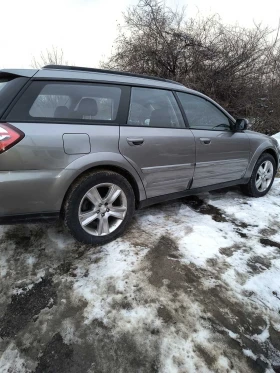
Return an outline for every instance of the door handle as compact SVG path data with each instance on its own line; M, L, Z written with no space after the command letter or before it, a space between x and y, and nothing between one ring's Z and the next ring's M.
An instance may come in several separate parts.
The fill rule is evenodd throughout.
M141 145L144 143L144 139L142 138L127 138L127 141L130 146Z
M211 139L209 138L200 138L200 142L205 145L207 145L211 144Z

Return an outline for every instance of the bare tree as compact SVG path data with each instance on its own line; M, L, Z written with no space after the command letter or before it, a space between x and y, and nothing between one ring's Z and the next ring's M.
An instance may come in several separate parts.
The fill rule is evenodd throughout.
M44 52L41 52L39 60L33 57L32 63L32 67L39 69L44 66L49 65L68 65L68 61L64 59L64 54L63 50L56 47L52 46L52 49L48 49ZM49 95L45 96L39 97L37 101L37 110L40 112L41 108L46 109L46 104L50 111L54 111L57 106L61 105L65 97L56 95Z
M160 0L140 0L137 6L130 7L124 15L125 26L120 29L113 54L103 65L108 68L163 77L176 80L191 88L196 89L212 97L225 107L232 115L249 117L254 123L255 129L265 132L271 132L280 131L279 112L280 108L279 95L279 86L280 58L278 36L272 41L272 32L269 28L258 25L251 29L235 26L225 25L217 14L206 18L190 19L186 18L184 9L173 10L164 6Z
M32 67L36 68L40 68L44 66L49 64L60 65L68 65L68 61L65 59L63 49L61 48L55 47L53 45L51 49L46 49L46 51L45 52L41 52L40 56L38 59L34 57L33 56L32 63Z

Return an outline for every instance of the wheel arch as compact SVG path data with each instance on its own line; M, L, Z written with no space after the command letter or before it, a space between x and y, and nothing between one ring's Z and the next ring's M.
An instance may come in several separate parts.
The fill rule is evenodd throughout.
M246 172L244 176L244 178L250 178L253 171L256 163L261 156L266 153L267 153L273 156L274 160L275 160L277 169L278 169L279 163L279 161L277 155L276 150L270 146L268 146L264 144L261 145L263 146L258 147L258 148L252 156L250 161Z
M278 169L279 163L279 161L276 153L274 149L270 148L266 149L266 150L262 152L260 156L261 156L266 153L267 153L273 156L274 159L276 164L276 168Z
M115 172L123 176L130 184L133 190L135 197L135 208L138 208L141 198L140 191L136 180L132 174L127 170L119 166L109 164L105 165L101 164L103 165L95 165L88 168L80 172L72 181L68 187L66 191L62 202L61 207L60 213L62 213L68 196L73 185L78 182L78 180L85 176L87 174L93 173L93 172L102 170Z

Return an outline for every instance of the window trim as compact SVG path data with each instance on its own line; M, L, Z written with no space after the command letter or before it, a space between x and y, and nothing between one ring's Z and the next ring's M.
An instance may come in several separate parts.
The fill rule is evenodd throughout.
M0 106L0 119L3 120L5 119L6 115L14 105L15 103L29 84L29 78L19 76L15 76L11 74L2 74L0 71L0 77L9 76L14 81L15 85L11 86L7 86L6 88L2 88L5 90L5 96L4 96L2 104L1 103L2 108L2 110Z
M130 92L130 87L126 85L122 85L104 82L100 83L99 81L84 81L56 79L31 79L19 96L2 118L11 122L26 123L66 124L93 125L102 125L117 126L125 122L127 114L129 108L128 104L128 100ZM13 110L17 104L24 94L28 89L34 82L39 82L43 83L42 88L48 84L83 85L87 85L115 87L120 89L121 91L119 106L115 120L85 120L77 118L61 118L39 117L33 117L28 114L32 106L32 102L28 101L31 105L29 105L29 109L27 113L29 117L16 119L11 116Z
M131 84L130 87L130 95L126 122L125 126L129 127L140 128L152 128L169 129L180 130L185 129L189 129L188 126L188 122L185 115L184 111L184 109L182 113L182 109L177 100L177 98L175 94L177 92L172 89L164 88L160 88L152 86L142 86ZM135 88L154 89L158 90L167 91L171 93L175 100L183 120L184 127L170 127L162 126L164 127L154 126L132 125L128 123L129 116L130 112L130 108L132 95L132 89Z
M187 92L179 91L175 91L176 95L181 104L182 109L185 114L188 125L190 130L194 130L211 131L216 132L220 131L227 132L234 132L233 125L234 127L234 123L232 119L227 112L223 110L213 101L208 99L207 97L201 96L198 94ZM194 96L204 100L211 104L218 110L229 120L231 127L229 130L224 129L214 130L216 129L200 128L194 128L189 125L189 121L179 97L178 93L181 93Z
M34 77L30 79L26 79L26 82L12 101L2 115L1 120L8 120L9 116L14 108L31 84L38 81L46 84L50 83L79 84L114 86L121 89L121 94L118 113L115 121L97 120L92 120L68 119L64 119L64 118L52 120L52 118L36 118L28 120L28 119L23 120L21 119L17 120L9 119L11 122L26 123L66 124L91 125L99 125L114 126L119 125L138 128L165 128L177 130L182 129L199 130L198 128L190 128L187 116L177 93L182 93L195 96L206 100L226 116L231 124L234 125L234 119L231 118L227 112L223 110L213 101L204 96L183 90L174 90L174 88L167 88L150 85L144 85L135 83L119 82L99 80L89 80L57 78L38 78ZM178 106L184 122L184 127L158 127L129 125L128 122L131 98L132 88L147 88L167 91L172 93ZM217 131L212 129L200 129L200 130ZM229 132L234 130L229 130L221 130L219 131Z
M186 114L182 104L177 93L183 93L185 92L181 92L173 91L173 94L175 98L181 112L185 125L186 128L189 129L190 129L189 122Z

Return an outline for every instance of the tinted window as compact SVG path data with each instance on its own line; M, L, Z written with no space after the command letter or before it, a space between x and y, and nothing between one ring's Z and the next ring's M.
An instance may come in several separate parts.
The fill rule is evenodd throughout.
M231 123L226 115L216 107L212 103L205 99L197 96L179 92L181 93L177 93L187 117L189 124L190 128L197 129L220 130L230 130Z
M27 78L17 77L18 78L8 77L4 74L0 72L0 116L2 115L15 96L19 93L20 90L28 80Z
M15 106L9 116L15 119L20 118L21 120L44 119L49 120L84 121L98 121L102 120L109 121L115 121L117 117L121 95L121 88L116 86L78 83L53 83L33 82Z
M183 119L179 108L172 92L165 90L145 88L132 88L130 108L128 122L129 125L142 126L158 127L181 128L185 127Z
M56 117L54 116L60 117L63 110L61 110L59 114L59 108L61 107L65 108L66 107L69 111L70 101L70 97L65 95L46 94L43 92L39 94L39 95L34 102L29 112L30 116L35 117Z

